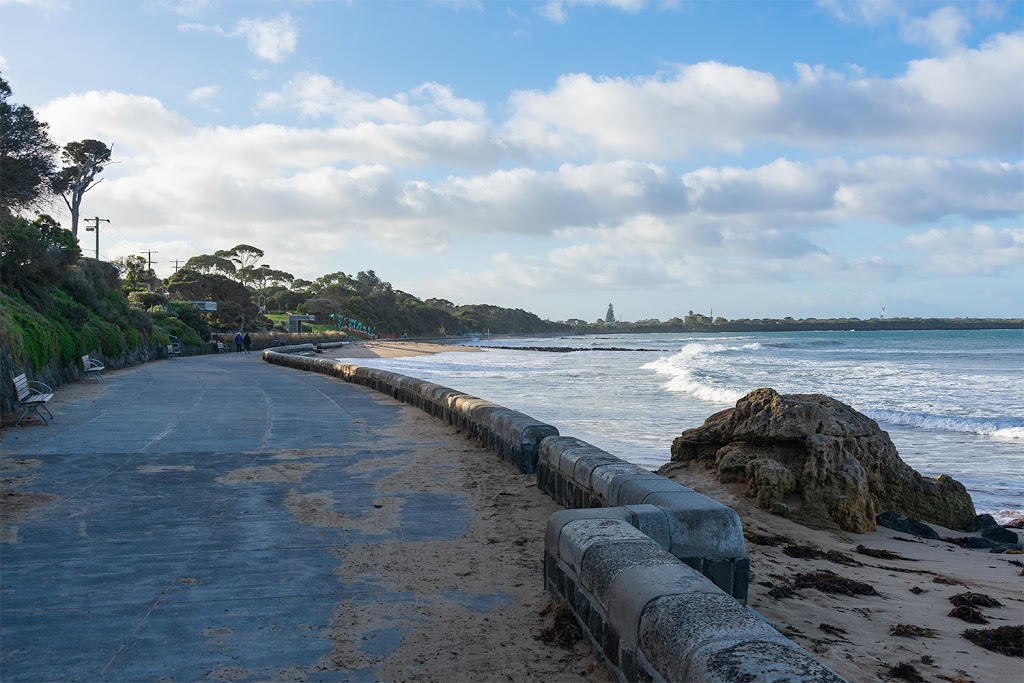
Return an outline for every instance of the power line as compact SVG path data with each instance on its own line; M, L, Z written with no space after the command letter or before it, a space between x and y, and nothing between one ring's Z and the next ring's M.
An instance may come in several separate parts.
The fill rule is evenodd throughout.
M96 235L95 247L96 261L100 260L99 243L100 242L99 237L100 232L99 228L101 222L105 222L110 223L110 220L97 217L91 219L87 218L83 220L88 224L91 221L95 223L93 227L86 226L86 231L94 231L95 229Z
M149 277L148 273L152 273L152 266L155 263L152 259L152 254L158 252L151 250L146 250L148 266L147 275L147 290L152 291L152 287L149 281Z

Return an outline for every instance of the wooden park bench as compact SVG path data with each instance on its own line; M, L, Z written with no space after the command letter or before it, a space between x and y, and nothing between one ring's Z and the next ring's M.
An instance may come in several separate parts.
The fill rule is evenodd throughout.
M91 377L99 381L103 380L101 373L105 368L105 366L97 360L91 358L88 354L81 357L86 380Z
M52 420L52 415L45 404L53 397L52 388L43 383L28 380L24 373L14 378L17 396L16 403L24 409L15 426L17 427L29 411L34 411L45 424L49 423L38 409L43 408Z

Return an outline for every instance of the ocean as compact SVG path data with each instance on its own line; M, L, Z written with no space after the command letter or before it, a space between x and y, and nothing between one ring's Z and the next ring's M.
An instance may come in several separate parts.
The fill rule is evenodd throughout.
M834 397L878 421L889 434L903 459L926 477L947 474L964 483L979 510L1003 520L1024 515L1024 330L930 331L616 335L468 340L467 345L517 347L477 353L450 353L391 359L360 359L354 362L428 380L504 405L556 426L563 435L578 437L624 459L653 470L670 460L671 440L756 388L771 387L782 393L821 393ZM526 350L530 346L584 348L591 351L560 353Z

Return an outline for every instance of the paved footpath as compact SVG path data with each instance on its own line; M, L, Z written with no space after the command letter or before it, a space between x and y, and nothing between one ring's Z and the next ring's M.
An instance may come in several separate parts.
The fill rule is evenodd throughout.
M2 433L3 522L0 543L0 681L389 680L580 680L583 654L545 646L530 635L543 624L541 578L543 519L557 508L524 477L418 411L369 390L332 378L267 364L255 353L215 355L158 361L107 374L105 383L58 388L49 427L29 420Z

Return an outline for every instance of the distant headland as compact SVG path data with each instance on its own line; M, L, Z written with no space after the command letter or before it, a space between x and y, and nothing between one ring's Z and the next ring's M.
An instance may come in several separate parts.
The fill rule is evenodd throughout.
M575 318L565 322L575 334L690 333L782 332L819 331L975 330L1024 329L1024 318L873 318L869 319L849 318L814 318L796 319L789 317L778 319L728 319L691 313L684 318L673 318L667 321L653 320L643 320L634 322L616 321L600 321L589 323Z

